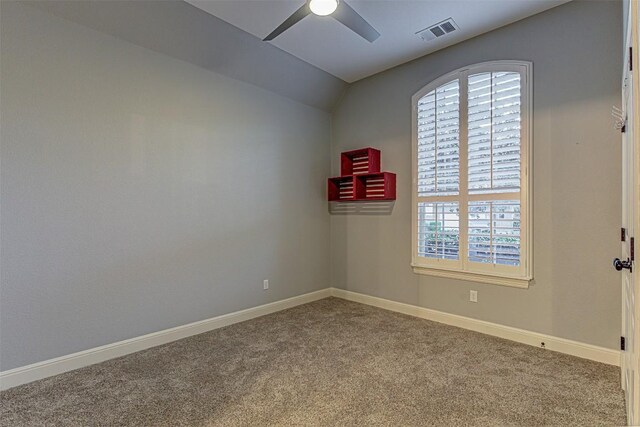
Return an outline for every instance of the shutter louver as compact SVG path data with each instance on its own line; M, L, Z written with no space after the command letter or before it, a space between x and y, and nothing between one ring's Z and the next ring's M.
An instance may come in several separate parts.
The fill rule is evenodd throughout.
M470 202L468 210L468 259L472 262L499 264L513 266L519 266L520 262L520 201L488 201Z
M458 195L459 186L459 80L454 80L430 92L418 101L417 112L418 118L418 196L443 195Z
M513 72L492 72L472 75L468 77L468 185L470 194L477 194L520 191L520 173L521 89L520 74Z
M418 203L418 250L419 256L425 257L455 260L459 259L459 206L457 202L454 203Z

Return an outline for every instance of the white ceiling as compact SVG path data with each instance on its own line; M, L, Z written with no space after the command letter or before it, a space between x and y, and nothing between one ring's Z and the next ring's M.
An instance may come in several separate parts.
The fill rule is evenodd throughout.
M309 15L271 42L281 49L347 82L352 82L424 55L559 5L570 0L345 0L382 34L373 44L366 41L332 18ZM274 29L303 4L304 0L185 0L193 5L237 27L262 39ZM414 33L450 17L454 18L461 30L428 42L423 41Z

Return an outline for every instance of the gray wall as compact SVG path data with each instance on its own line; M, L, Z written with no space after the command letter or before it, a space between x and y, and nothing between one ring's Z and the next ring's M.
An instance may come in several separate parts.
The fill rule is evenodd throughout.
M329 216L326 209L324 180L329 173L330 115L250 85L211 72L88 29L27 6L2 2L1 29L1 230L0 369L4 370L327 287L329 280ZM271 279L271 290L262 291L263 278Z
M334 175L339 173L339 152L357 147L372 146L381 149L383 169L398 173L398 197L391 215L332 215L331 222L332 285L354 291L615 349L620 333L620 276L611 268L611 259L620 252L619 233L621 213L620 134L612 128L611 105L620 105L621 31L611 30L621 27L621 2L575 1L363 80L351 85L333 115L332 163ZM534 284L527 290L417 275L411 272L411 96L436 77L468 64L497 59L529 60L533 62L534 92L533 214L534 228ZM479 290L478 303L469 302L469 289Z

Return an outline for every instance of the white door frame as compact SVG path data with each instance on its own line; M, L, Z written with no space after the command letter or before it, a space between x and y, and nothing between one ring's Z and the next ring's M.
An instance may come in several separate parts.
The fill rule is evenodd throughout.
M621 247L621 254L623 261L631 256L631 237L640 236L640 86L638 52L640 48L639 30L640 22L640 9L637 1L630 1L629 20L625 37L625 56L623 78L623 109L627 114L626 132L623 136L623 177L623 225L629 232ZM628 425L640 425L640 270L640 263L635 262L633 266L635 270L632 274L626 270L622 270L622 336L626 339L625 350L621 352L621 376L627 407ZM635 251L640 244L635 243Z

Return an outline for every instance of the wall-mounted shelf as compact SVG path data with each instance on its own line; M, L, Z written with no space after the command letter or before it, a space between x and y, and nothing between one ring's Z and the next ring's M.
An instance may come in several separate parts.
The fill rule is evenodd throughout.
M329 201L351 201L355 199L354 188L354 179L351 175L346 177L329 178L328 183L328 197Z
M341 153L341 176L348 176L380 172L380 151L373 148L365 148Z
M358 202L396 200L396 174L389 172L380 172L380 151L373 148L365 148L341 153L341 176L328 179L328 201L335 202L358 201Z
M369 200L396 200L396 174L389 172L381 172L378 173L355 176L356 184L356 200L360 200L364 201Z

